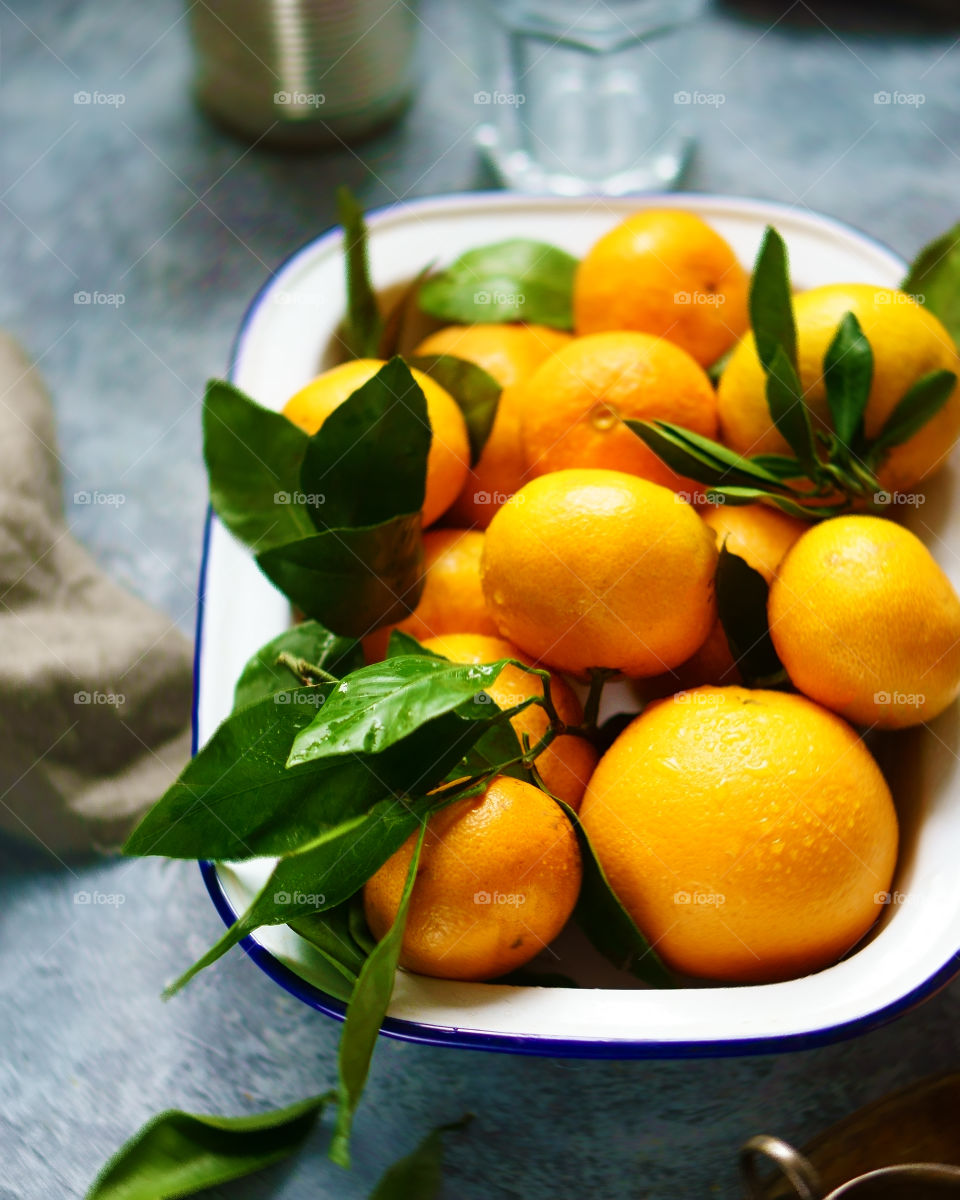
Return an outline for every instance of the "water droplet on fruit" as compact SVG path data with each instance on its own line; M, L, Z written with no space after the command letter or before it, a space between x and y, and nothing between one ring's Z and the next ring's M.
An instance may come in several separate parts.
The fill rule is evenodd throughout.
M605 432L614 426L619 419L618 414L611 408L604 404L597 404L591 411L589 415L589 420L594 429L601 432Z

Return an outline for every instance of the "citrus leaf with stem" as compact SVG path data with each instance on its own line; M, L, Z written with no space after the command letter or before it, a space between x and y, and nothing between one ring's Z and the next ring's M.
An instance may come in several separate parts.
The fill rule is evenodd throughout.
M929 421L945 404L953 392L957 379L956 374L948 370L939 369L928 373L916 381L898 402L888 417L875 439L870 442L868 449L868 462L872 467L879 466L890 449L905 442Z
M362 208L348 188L340 187L337 192L337 207L342 229L346 274L347 312L341 328L341 336L351 358L376 358L383 329L383 320L369 274L368 232Z
M771 226L766 226L751 278L749 293L749 313L758 357L766 372L771 369L777 350L781 350L790 366L797 367L797 341L786 245L781 235Z

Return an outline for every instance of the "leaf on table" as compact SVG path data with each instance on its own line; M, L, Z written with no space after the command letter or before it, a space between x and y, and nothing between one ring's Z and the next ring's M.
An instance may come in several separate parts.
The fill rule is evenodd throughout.
M296 735L288 766L354 752L378 754L431 720L456 709L463 718L482 719L491 715L491 702L483 690L497 679L508 658L491 664L459 664L427 656L403 655L364 667L342 680L309 726Z
M458 1132L466 1129L472 1119L472 1115L468 1114L459 1121L442 1125L434 1129L426 1136L412 1153L390 1166L381 1178L368 1200L434 1200L439 1194L442 1183L443 1147L443 1134L451 1132Z
M427 279L420 290L419 303L424 312L447 322L460 323L525 321L567 330L573 328L572 301L573 282L578 262L573 256L549 244L525 239L512 239L470 250L447 268Z
M941 320L954 340L960 342L960 223L925 245L914 260L900 289L913 296Z
M383 328L383 322L369 272L368 233L362 208L347 187L340 187L337 193L338 214L342 228L346 275L347 311L341 329L341 336L351 358L376 357Z
M333 1091L278 1110L241 1117L217 1117L170 1110L154 1116L108 1161L87 1194L86 1200L175 1200L244 1177L290 1157L308 1137L325 1105L336 1097Z
M575 813L561 801L557 801L575 828L580 846L583 866L583 879L574 917L593 946L616 967L657 988L673 988L676 982L651 945L636 925L609 884L584 828Z
M467 427L471 456L471 465L475 465L481 455L494 423L502 390L501 385L486 371L475 363L449 354L411 357L408 361L409 366L421 371L432 378L451 395L461 410Z
M349 1148L353 1117L364 1088L377 1038L392 996L409 906L426 832L426 823L421 826L410 862L396 917L390 928L365 961L351 995L339 1044L338 1061L339 1077L336 1122L329 1152L331 1159L344 1167L350 1166Z
M301 464L309 442L307 435L284 416L262 407L228 382L213 380L208 384L203 407L204 456L209 480L211 503L219 518L236 537L258 551L309 534L314 527L307 511L297 502Z
M316 529L321 531L366 528L400 517L419 513L423 506L431 432L424 393L401 358L393 358L331 413L306 444L298 483L303 494L314 501L307 508Z
M313 666L322 668L339 677L363 665L362 648L357 640L335 634L316 621L306 620L288 629L261 647L245 666L237 683L234 698L234 709L241 708L280 692L289 691L297 682L288 667L277 661L282 653L307 661Z
M898 402L887 418L877 437L868 446L868 460L871 465L878 466L890 449L905 442L937 414L953 393L958 378L953 372L941 369L930 372L915 382Z
M416 607L423 589L423 555L420 514L397 517L369 528L320 531L296 541L273 547L257 556L257 561L264 573L300 610L340 635L361 638L378 626L401 621Z
M775 649L770 635L767 612L768 586L764 577L742 558L728 550L725 543L720 550L715 576L718 613L730 650L746 685L750 687L775 687L787 682L786 673Z
M750 281L749 298L750 323L754 336L758 357L765 370L769 370L778 349L782 351L789 365L796 369L797 357L796 328L793 309L787 250L783 237L769 225L764 233Z

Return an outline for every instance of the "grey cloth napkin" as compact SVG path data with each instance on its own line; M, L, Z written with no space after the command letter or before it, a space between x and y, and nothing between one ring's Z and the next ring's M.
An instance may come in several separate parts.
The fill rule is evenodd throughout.
M17 344L0 332L0 829L39 843L57 856L116 847L145 809L162 794L190 755L191 646L167 619L108 579L70 534L63 513L60 472L51 407L44 386Z

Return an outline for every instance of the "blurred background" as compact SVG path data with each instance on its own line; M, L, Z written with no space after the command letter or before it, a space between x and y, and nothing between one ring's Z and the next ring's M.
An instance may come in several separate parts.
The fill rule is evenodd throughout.
M646 6L651 39L617 36L604 6L553 4L505 51L518 6L435 0L335 6L338 25L301 53L266 44L244 5L168 0L132 7L113 0L0 0L0 326L18 336L52 388L63 457L68 525L106 570L191 633L206 495L200 440L200 404L205 378L224 372L233 336L249 299L287 254L334 223L334 188L347 183L367 210L421 196L502 186L628 190L660 180L688 189L768 198L830 214L869 232L907 257L960 216L960 17L954 4L698 3ZM163 985L219 932L195 866L150 860L71 866L7 840L0 842L0 1198L80 1197L101 1163L152 1111L172 1105L213 1112L288 1102L328 1084L339 1028L286 996L237 953L167 1006L158 999ZM293 1164L236 1186L230 1196L353 1200L431 1125L467 1110L478 1114L470 1133L449 1143L446 1195L471 1200L568 1196L735 1197L735 1147L761 1128L801 1142L833 1118L950 1060L959 1043L960 991L956 985L895 1026L846 1044L787 1057L667 1063L582 1063L477 1055L381 1042L357 1130L355 1171L348 1177L325 1160L322 1135ZM579 38L599 40L651 83L646 123L606 120L614 94L587 120L563 119L545 54L576 19ZM78 885L125 896L122 906L78 909L71 900ZM354 31L339 54L330 51L344 24ZM601 125L616 132L599 148L590 133ZM93 492L123 498L109 505L84 502ZM309 6L276 5L286 19Z

